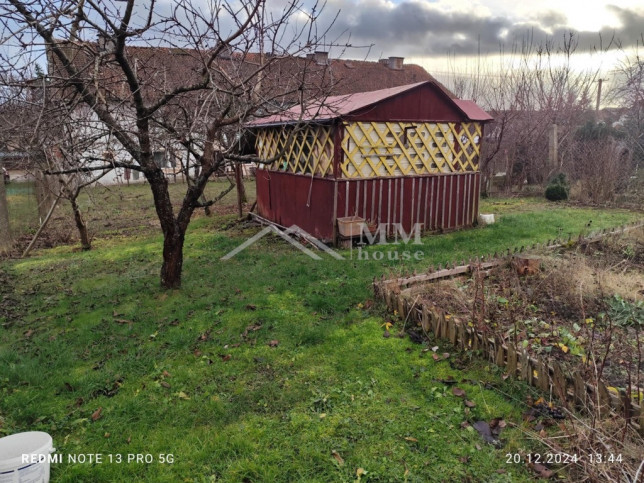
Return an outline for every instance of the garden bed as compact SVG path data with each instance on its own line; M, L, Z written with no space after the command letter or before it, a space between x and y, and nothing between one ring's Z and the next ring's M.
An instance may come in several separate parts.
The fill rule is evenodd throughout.
M538 270L532 275L519 275L515 265L509 262L490 269L486 277L472 275L441 280L413 289L420 305L430 305L445 314L448 319L452 317L462 320L484 333L514 344L517 348L524 349L531 355L559 361L566 369L585 372L602 370L604 380L609 387L630 388L635 396L644 386L643 335L644 323L644 232L640 229L616 238L612 237L593 243L562 247L538 257Z
M562 399L576 402L578 407L591 404L624 413L627 419L644 420L639 409L644 391L644 233L641 225L619 235L601 236L570 242L550 243L527 254L515 252L513 257L488 259L419 275L376 283L376 289L405 320L405 326L419 338L431 334L448 339L463 350L478 352L504 369L509 375L518 376Z

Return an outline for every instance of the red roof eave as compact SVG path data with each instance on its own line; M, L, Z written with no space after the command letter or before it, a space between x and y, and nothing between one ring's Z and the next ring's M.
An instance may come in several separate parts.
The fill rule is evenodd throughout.
M474 121L486 122L493 121L493 117L482 109L473 101L469 100L453 99L453 101L459 109L469 120Z

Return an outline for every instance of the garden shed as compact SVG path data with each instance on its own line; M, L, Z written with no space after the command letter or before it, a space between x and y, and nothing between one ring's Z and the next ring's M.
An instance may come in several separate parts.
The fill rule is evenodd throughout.
M417 222L426 230L449 230L472 225L477 218L480 187L479 160L484 124L493 119L473 102L456 99L436 82L427 81L393 88L332 97L303 106L298 105L283 113L251 122L248 127L254 131L256 152L260 159L273 162L260 165L256 172L257 208L259 216L285 227L296 225L325 242L338 242L338 218L359 217L371 224L387 224L391 229L399 223L408 234Z

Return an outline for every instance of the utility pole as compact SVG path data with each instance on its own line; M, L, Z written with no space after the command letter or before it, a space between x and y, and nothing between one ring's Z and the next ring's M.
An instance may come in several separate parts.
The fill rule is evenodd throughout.
M549 150L548 154L550 164L555 170L558 166L558 133L557 124L553 123L550 127L549 132Z
M599 121L599 111L601 98L601 94L603 79L599 78L597 82L598 82L597 96L596 105L596 121Z

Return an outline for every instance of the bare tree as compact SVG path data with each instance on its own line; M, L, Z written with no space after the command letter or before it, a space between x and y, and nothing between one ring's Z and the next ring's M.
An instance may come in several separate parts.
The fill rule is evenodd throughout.
M489 179L492 170L505 171L509 187L513 181L520 185L526 180L532 183L541 183L562 166L563 159L550 160L548 152L549 131L554 123L558 126L558 146L570 141L570 136L587 117L595 81L598 77L598 68L585 71L575 71L572 61L578 47L576 35L570 33L562 39L550 39L540 44L528 35L519 43L513 44L509 50L501 48L495 63L486 58L479 61L475 69L462 72L453 67L448 84L459 97L472 98L485 108L496 118L488 128L480 167L485 179Z
M633 165L630 170L637 172L644 163L644 58L641 53L641 49L644 44L644 33L637 46L629 52L624 52L614 71L615 77L612 88L607 95L608 103L621 108L621 116L617 124L618 130L624 134L626 143L632 154Z
M327 82L323 69L317 69L315 62L298 56L315 49L328 31L318 31L320 4L307 8L297 0L291 0L278 9L270 9L263 0L244 0L235 3L213 1L206 4L185 0L174 2L171 7L159 5L154 0L136 9L134 1L10 0L0 8L4 38L10 39L10 47L34 54L43 48L48 58L50 85L58 99L78 99L110 133L115 154L113 159L99 161L97 165L51 171L57 174L118 168L140 172L149 184L164 237L161 286L176 289L181 283L184 238L194 209L212 204L217 200L203 200L204 189L211 175L228 163L255 161L254 156L240 150L244 123L253 117L270 114L323 93ZM192 169L194 174L177 209L170 198L168 179L155 156L164 146L180 147L186 154L185 173ZM25 60L9 50L3 60L17 70L24 68ZM168 80L168 62L182 62L182 75ZM151 46L165 48L160 58L161 49L144 49Z

